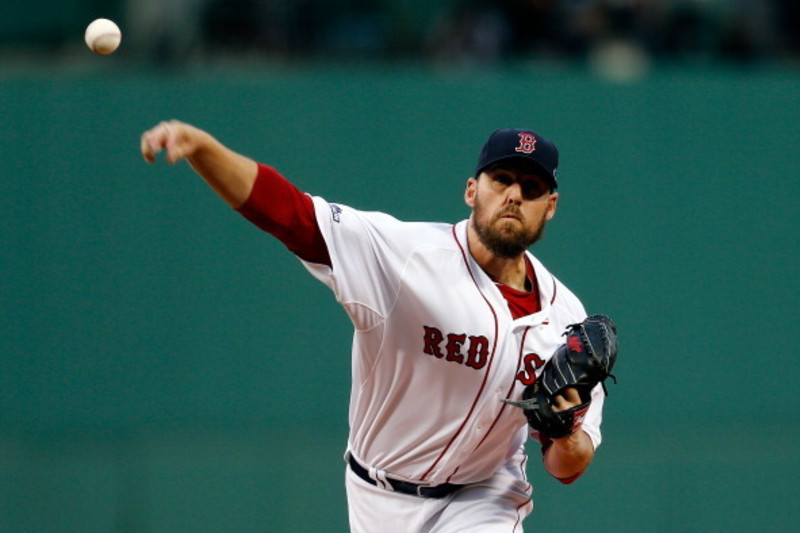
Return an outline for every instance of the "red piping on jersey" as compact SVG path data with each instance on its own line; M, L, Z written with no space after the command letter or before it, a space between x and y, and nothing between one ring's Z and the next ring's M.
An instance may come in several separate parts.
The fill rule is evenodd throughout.
M553 295L550 302L551 306L553 304L556 298L557 286L555 278L554 278L551 273L551 277L553 282Z
M481 440L475 448L476 451L486 440L500 419L507 405L504 402L497 416ZM517 368L521 368L523 356L525 341L527 334L530 329L530 326L526 327L521 340ZM516 377L515 377L506 395L507 398L511 396L516 382ZM448 478L446 482L450 482L453 476L457 473L460 468L459 465Z
M526 493L530 494L531 488L531 484L527 482L526 466L528 457L526 452L523 447L523 456L522 460L520 464L520 471L522 476L522 480L527 484L525 489ZM527 505L531 502L531 498L529 497L522 503L516 508L517 514L517 519L512 529L512 532L516 532L521 525L522 517L520 514L521 509Z
M512 532L517 531L517 528L521 525L521 521L520 510L528 504L531 500L529 497L526 501L517 507L517 519L512 530Z
M453 237L462 253L462 257L469 273L475 285L491 312L494 318L494 341L482 383L468 412L461 425L446 446L439 456L422 476L420 480L424 481L442 459L457 438L463 431L466 426L467 422L472 416L479 399L480 399L484 390L490 373L496 350L499 330L497 314L491 304L483 293L478 287L478 284L472 271L469 267L469 263L467 253L461 244L455 232L455 224L452 228Z
M499 420L501 416L508 404L503 403L497 416L475 449L479 448L483 443ZM521 367L522 363L525 341L528 332L531 326L527 326L522 336L518 358L517 369ZM516 374L506 395L507 398L510 397L515 385L516 379Z
M445 482L448 483L450 483L453 477L457 473L460 468L460 464L459 467L458 465L450 476L449 475Z

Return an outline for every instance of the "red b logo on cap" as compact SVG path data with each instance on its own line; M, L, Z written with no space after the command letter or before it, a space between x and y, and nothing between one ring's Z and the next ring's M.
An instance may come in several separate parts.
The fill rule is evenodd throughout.
M529 133L519 133L520 145L514 151L528 154L532 153L535 149L536 139L533 134Z

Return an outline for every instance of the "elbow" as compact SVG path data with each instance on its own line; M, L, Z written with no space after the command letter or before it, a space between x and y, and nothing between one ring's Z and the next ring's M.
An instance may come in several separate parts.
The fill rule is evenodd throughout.
M579 472L567 477L556 478L559 482L565 485L567 485L571 484L579 478L585 471L586 470L583 470Z

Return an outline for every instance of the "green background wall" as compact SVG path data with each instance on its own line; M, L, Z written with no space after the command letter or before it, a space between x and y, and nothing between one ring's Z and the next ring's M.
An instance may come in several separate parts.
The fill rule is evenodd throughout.
M604 443L588 473L574 485L562 486L545 475L531 446L536 509L525 525L530 532L562 528L577 532L789 531L800 519L795 489L800 475L796 353L797 300L800 74L769 70L662 70L627 86L605 82L579 70L524 67L464 74L411 68L250 68L157 74L94 56L79 68L15 70L0 77L0 176L0 532L177 532L346 531L343 478L349 384L349 323L326 288L314 280L282 246L250 225L213 195L185 164L147 166L138 155L139 134L162 119L179 118L208 129L237 150L278 167L304 190L362 208L388 211L403 219L456 221L468 215L460 196L483 139L498 126L530 126L550 136L562 150L560 210L535 253L595 311L613 315L620 329L619 384L609 388Z

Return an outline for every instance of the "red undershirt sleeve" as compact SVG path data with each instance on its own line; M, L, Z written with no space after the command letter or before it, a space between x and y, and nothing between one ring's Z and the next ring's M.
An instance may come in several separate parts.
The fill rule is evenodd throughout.
M332 266L327 247L317 223L312 199L300 191L273 168L259 163L257 177L250 195L244 204L237 211L253 224L277 238L291 251L303 260Z

